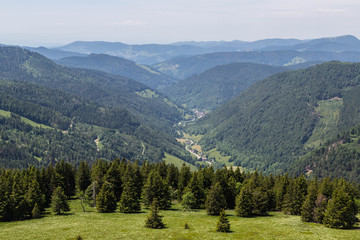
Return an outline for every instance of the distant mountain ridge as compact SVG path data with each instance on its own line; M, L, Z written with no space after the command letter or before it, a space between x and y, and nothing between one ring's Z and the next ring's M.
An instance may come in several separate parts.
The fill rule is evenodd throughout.
M360 52L323 52L319 51L311 52L303 51L305 52L290 50L281 50L279 51L255 51L233 52L223 52L211 53L189 57L182 57L176 58L160 63L153 65L155 69L175 78L184 79L194 74L198 74L218 65L241 62L248 62L264 64L276 66L292 66L296 67L296 65L311 62L325 62L335 60L347 62L360 62Z
M143 64L150 65L169 60L173 58L184 56L194 56L208 53L221 52L254 51L294 50L293 46L307 43L312 44L317 41L319 41L324 44L327 42L334 42L345 46L346 51L360 51L359 45L355 43L360 41L354 36L349 35L347 36L343 36L331 38L313 39L308 40L288 39L282 39L278 38L274 39L267 39L250 42L236 40L231 42L225 41L219 41L197 42L192 41L186 42L178 42L170 44L140 44L134 45L117 42L112 42L96 41L92 42L78 41L56 48L59 50L79 53L87 55L93 53L99 54L103 53L109 55L122 57ZM311 51L324 51L324 48L312 48Z
M85 68L103 71L109 73L133 79L155 89L163 88L176 82L175 80L152 68L144 65L138 64L132 61L119 57L112 56L104 54L89 54L91 55L78 57L75 56L63 58L55 62L66 66L78 68Z

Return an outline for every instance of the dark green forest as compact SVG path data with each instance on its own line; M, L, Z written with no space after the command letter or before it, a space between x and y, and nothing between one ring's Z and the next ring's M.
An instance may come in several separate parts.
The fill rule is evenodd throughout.
M77 96L82 99L90 100L97 103L99 106L121 108L126 109L136 118L140 121L158 129L172 131L171 126L182 118L184 110L174 104L160 93L134 80L93 70L78 69L66 67L57 64L39 54L15 47L0 47L0 78L8 81L33 83L70 93ZM147 92L153 93L147 97Z
M98 70L113 74L118 75L132 79L144 84L154 89L159 89L175 83L176 81L164 74L150 67L143 65L138 64L132 61L122 58L108 55L104 54L91 54L88 56L75 56L63 58L56 61L56 62L66 66L78 68L84 68Z
M232 99L251 85L256 82L279 72L286 71L287 69L283 67L276 67L267 65L252 63L233 63L214 67L202 73L194 75L175 84L165 88L163 91L170 99L177 103L185 106L191 109L195 108L198 109L211 111L220 105Z
M339 133L348 130L360 123L358 117L360 106L358 102L360 78L360 64L329 62L302 70L280 73L254 84L234 99L217 108L214 112L196 122L188 127L189 132L199 134L205 134L200 143L207 150L215 148L227 155L232 156L232 161L237 165L254 169L259 169L269 172L283 172L290 170L299 157L305 154L313 148L312 136L316 130L322 131L326 129L327 136L334 137ZM334 99L340 100L340 105L333 105L338 107L328 114L335 115L333 128L318 129L322 120L328 122L317 110L320 104L327 103L332 106ZM320 144L327 140L319 137Z
M216 171L211 167L201 168L194 172L190 172L190 168L184 165L180 169L172 165L167 165L163 162L152 164L145 162L140 166L138 162L132 163L124 159L116 159L111 162L99 160L90 165L82 161L78 166L62 161L40 168L31 167L21 170L0 168L0 221L10 221L41 217L41 213L49 206L57 214L61 214L70 210L66 200L76 195L82 203L95 207L99 213L113 212L118 209L123 213L137 213L143 208L152 208L154 201L158 209L170 209L172 202L176 200L181 202L185 209L189 210L205 208L209 215L219 215L225 209L235 209L236 215L240 217L247 217L266 216L269 211L282 211L287 214L300 215L303 221L320 223L332 228L350 228L359 220L355 217L360 207L356 201L360 196L360 186L352 184L342 179L332 179L328 178L307 180L303 175L299 177L291 177L287 175L263 175L256 171L252 173L244 173L239 170L224 168ZM193 196L195 201L189 201L189 196ZM152 227L153 222L146 222Z

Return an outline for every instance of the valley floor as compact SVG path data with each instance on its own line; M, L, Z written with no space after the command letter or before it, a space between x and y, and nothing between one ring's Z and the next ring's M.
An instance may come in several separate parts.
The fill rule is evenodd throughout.
M164 216L163 220L166 225L165 229L158 230L145 228L144 223L148 214L147 210L141 213L133 214L112 213L108 214L102 213L97 213L91 208L87 207L87 212L83 213L80 204L78 200L72 200L70 206L72 210L69 214L58 216L49 214L40 219L10 222L8 223L0 222L0 240L53 239L75 239L76 236L81 235L83 239L87 240L92 239L169 239L254 239L258 240L263 239L327 239L360 239L360 225L358 222L352 230L340 230L327 228L322 225L313 223L303 223L299 216L291 216L276 212L271 212L269 216L265 217L245 218L236 217L234 211L226 211L231 225L231 233L219 233L215 232L216 223L218 220L218 216L208 216L204 210L189 212L183 212L180 205L173 205L172 209L159 212ZM189 223L190 229L184 229L184 223Z

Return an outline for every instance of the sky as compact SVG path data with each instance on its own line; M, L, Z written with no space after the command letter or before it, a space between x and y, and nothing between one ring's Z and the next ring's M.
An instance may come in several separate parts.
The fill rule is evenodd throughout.
M217 41L222 40L229 41L236 40L251 41L269 38L286 38L309 39L323 37L331 37L350 34L360 38L360 0L354 0L150 0L62 0L58 1L44 0L6 0L1 2L0 13L0 43L25 46L60 46L77 40L88 41L102 41L121 42L131 44L158 43L169 43L181 41Z

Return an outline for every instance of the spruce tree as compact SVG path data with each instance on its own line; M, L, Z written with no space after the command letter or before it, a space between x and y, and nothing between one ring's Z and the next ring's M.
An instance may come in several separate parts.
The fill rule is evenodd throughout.
M123 190L119 204L119 208L120 212L126 213L137 212L141 210L141 206L140 204L141 200L139 194L137 193L136 184L134 176L134 171L132 166L130 164L127 169L124 175L125 184Z
M57 187L54 191L52 196L51 207L52 211L56 214L60 214L63 212L71 211L67 200L67 196L65 195L63 190L61 187Z
M143 188L142 197L143 203L148 207L150 206L155 198L157 199L157 203L159 208L162 209L166 209L170 207L171 205L171 197L169 189L169 187L164 179L162 179L158 172L155 171L157 170L152 170L148 176L146 183Z
M145 222L145 227L149 228L160 229L165 227L165 226L162 220L163 216L162 217L159 213L159 209L157 199L154 199L151 205L150 212Z
M117 200L115 196L113 184L106 182L104 182L96 199L96 207L98 212L104 213L108 213L113 212L116 210L117 206Z
M37 219L35 218L40 218L41 216L41 212L39 207L37 203L36 203L32 211L32 218Z
M237 196L236 201L236 207L235 209L237 216L244 217L248 217L252 216L253 212L252 197L252 193L249 184L247 184L243 186L239 195Z
M191 174L190 167L186 166L184 162L180 170L178 181L179 199L180 201L182 196L184 192L184 191L188 184L190 180L192 175Z
M342 181L335 189L332 195L331 199L328 203L324 216L323 222L325 226L332 228L337 228L346 229L350 228L355 224L356 220L357 209L354 198L346 185L345 181Z
M301 215L301 208L305 199L307 192L307 188L306 179L303 177L305 176L301 176L296 179L291 181L289 185L287 187L286 193L283 200L283 205L282 209L286 214L297 215Z
M104 180L112 184L114 193L117 200L118 201L119 201L122 193L122 174L120 168L120 161L119 159L115 159L111 164L110 168L109 168L104 177ZM126 162L122 165L124 165L124 168L126 168Z
M315 220L315 212L317 193L317 189L316 182L313 182L309 187L308 194L306 197L306 198L302 207L301 213L301 217L302 221L307 222L314 222Z
M227 219L225 211L223 208L220 213L219 219L216 226L216 231L219 232L230 232L230 224L228 218Z
M88 165L87 162L83 161L81 161L79 166L76 172L76 185L79 190L85 192L88 187L91 183L91 179L90 170Z
M198 173L196 172L194 172L192 177L189 183L187 188L185 188L184 192L189 191L193 194L194 197L196 202L194 206L191 207L193 208L199 208L204 205L205 201L205 195L204 190L200 184L198 178Z
M223 210L226 206L226 200L223 194L220 183L217 183L213 186L212 186L208 194L207 199L205 204L206 210L209 215L219 215L222 208Z

